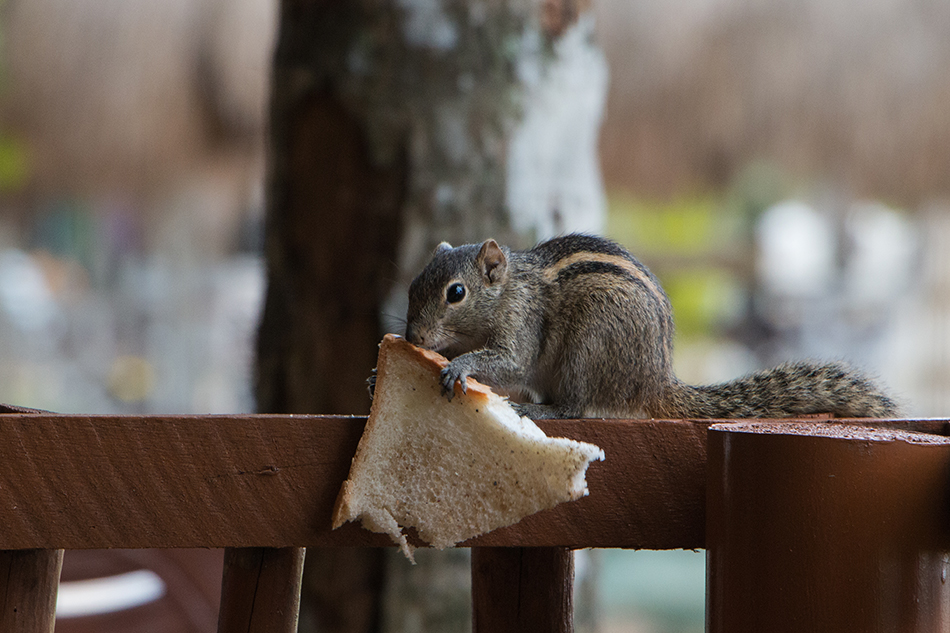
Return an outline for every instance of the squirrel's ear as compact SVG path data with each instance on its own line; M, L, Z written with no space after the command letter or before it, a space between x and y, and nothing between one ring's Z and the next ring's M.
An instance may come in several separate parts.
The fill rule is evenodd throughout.
M504 279L507 271L507 258L504 253L495 240L489 239L484 242L476 258L476 263L485 280L489 284L498 283Z
M451 250L453 247L447 242L443 241L437 246L433 253L433 256L441 253L444 251Z

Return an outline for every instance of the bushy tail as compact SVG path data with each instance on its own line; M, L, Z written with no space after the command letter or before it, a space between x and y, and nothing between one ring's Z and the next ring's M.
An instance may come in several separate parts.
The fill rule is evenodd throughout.
M801 362L786 364L721 384L702 386L690 386L677 381L665 400L670 409L661 413L665 417L688 418L782 418L813 414L831 414L839 418L862 417L888 418L898 416L898 405L867 376L843 363L817 364Z

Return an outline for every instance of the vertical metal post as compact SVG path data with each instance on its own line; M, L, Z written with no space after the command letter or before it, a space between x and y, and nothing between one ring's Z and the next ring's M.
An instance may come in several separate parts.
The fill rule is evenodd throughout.
M863 631L937 632L950 630L950 438L825 423L735 423L710 426L708 437L707 572L707 632L755 631L759 633L817 631L829 633Z

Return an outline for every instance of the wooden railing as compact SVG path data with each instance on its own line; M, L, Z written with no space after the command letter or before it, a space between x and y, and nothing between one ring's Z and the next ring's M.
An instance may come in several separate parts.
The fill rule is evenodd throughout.
M221 416L94 416L17 412L0 414L0 595L6 596L0 614L0 631L51 631L62 549L226 547L219 633L295 631L304 548L391 546L389 539L352 524L330 530L331 510L365 424L365 418L275 415ZM739 558L770 556L770 531L803 519L775 511L803 499L821 511L805 518L810 531L821 535L824 523L834 523L834 496L819 485L842 461L834 450L812 465L806 445L800 461L817 470L807 477L795 472L797 439L787 454L771 445L788 435L745 426L710 426L710 421L539 421L545 433L592 442L605 449L607 460L593 463L588 472L589 496L538 514L463 544L473 548L473 601L476 632L570 631L570 548L710 549L709 630L730 632L732 602L755 599L747 593L754 584L755 562ZM842 425L816 436L858 456L850 474L866 478L868 491L875 492L876 480L889 480L867 504L870 534L837 545L849 551L878 542L879 522L900 524L909 536L878 544L882 554L923 586L937 616L914 614L921 628L950 617L946 578L950 508L950 443L915 444L847 436ZM946 420L861 422L868 425L946 435ZM761 515L772 516L742 553L745 522ZM912 447L881 465L873 449L876 443ZM902 499L885 470L897 464L910 494ZM911 590L896 606L909 604L924 594ZM845 577L869 561L858 555ZM778 630L760 619L758 631ZM919 515L905 517L908 502ZM756 498L758 484L772 487ZM788 486L767 479L786 476ZM788 470L761 474L773 465ZM854 519L854 504L841 507ZM948 519L942 530L930 524ZM833 497L809 501L810 494ZM886 604L880 617L891 617Z

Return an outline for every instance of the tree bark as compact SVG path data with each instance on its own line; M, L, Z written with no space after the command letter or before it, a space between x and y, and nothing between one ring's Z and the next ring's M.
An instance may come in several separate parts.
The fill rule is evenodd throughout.
M606 82L604 61L591 42L592 25L585 1L465 0L354 2L283 0L273 74L266 238L268 287L257 345L257 395L259 412L363 414L369 407L364 383L375 363L378 340L385 331L401 331L408 283L439 241L472 242L492 237L518 248L565 230L600 231L603 205L595 144ZM404 629L410 619L441 632L470 629L467 593L462 601L463 616L432 616L445 602L431 603L434 588L458 578L461 592L468 592L468 555L431 553L428 574L386 573L386 554L376 551L308 551L301 604L301 631L363 632ZM395 556L388 564L394 569L407 562Z

